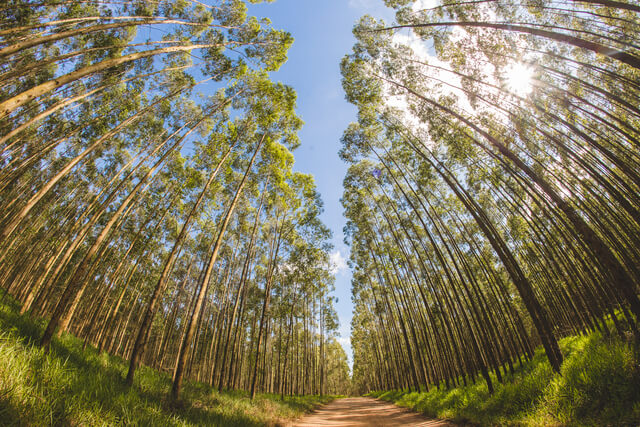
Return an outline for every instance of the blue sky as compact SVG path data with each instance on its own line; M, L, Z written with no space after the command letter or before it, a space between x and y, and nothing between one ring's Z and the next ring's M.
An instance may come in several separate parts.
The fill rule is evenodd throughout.
M346 265L349 249L343 242L342 230L345 223L340 202L343 178L346 172L346 166L338 157L342 132L350 122L356 120L356 109L345 101L342 90L339 66L341 58L350 51L354 41L351 30L359 18L365 14L388 19L393 15L384 5L382 0L277 0L272 3L264 3L250 6L250 15L270 18L274 27L288 31L296 39L288 54L289 60L278 72L273 74L273 79L291 85L298 93L298 113L306 123L300 134L302 145L296 152L296 170L314 175L325 205L324 222L333 231L335 248L334 259L338 261L339 268L336 275L335 294L339 298L336 308L340 321L341 342L352 362L352 355L349 340L352 309L350 286L351 274Z

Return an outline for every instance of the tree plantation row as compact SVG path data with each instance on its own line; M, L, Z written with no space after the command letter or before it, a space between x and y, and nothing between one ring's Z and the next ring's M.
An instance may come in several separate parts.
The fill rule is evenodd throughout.
M430 1L385 0L397 13L393 25L364 16L354 31L358 43L342 62L343 84L348 100L358 107L358 120L344 132L341 156L350 165L342 201L348 217L347 238L352 248L354 317L352 322L355 387L361 392L396 389L428 390L430 386L457 386L484 379L490 392L518 364L532 358L535 347L542 344L551 367L558 373L563 359L558 338L593 331L638 342L640 311L640 7L635 1L580 0L546 0Z
M57 335L67 331L91 346L128 360L125 384L135 385L141 363L172 375L171 399L178 400L185 380L197 380L217 389L284 395L337 394L383 390L447 388L485 381L489 394L542 346L551 370L560 373L564 357L558 339L593 332L638 346L640 334L640 6L630 0L383 0L396 14L392 24L365 15L354 28L356 44L340 65L347 100L357 107L357 120L344 131L340 156L350 166L344 181L345 237L351 247L354 367L351 380L345 352L338 343L329 229L320 220L323 206L312 176L292 170L302 121L296 114L296 91L269 78L286 61L292 35L273 28L269 20L249 17L247 4L261 0L8 0L0 6L0 288L20 303L21 312L46 323L39 344L45 352L56 351Z
M142 363L173 374L172 398L178 399L184 378L198 380L217 388L289 394L345 394L349 379L345 353L336 341L337 317L333 307L329 231L318 218L323 208L312 177L292 170L301 121L295 114L296 96L292 88L271 82L267 72L279 69L293 40L288 33L271 28L269 21L248 17L246 4L239 0L218 0L205 3L194 0L74 1L47 0L39 2L11 0L0 6L0 285L22 304L22 312L45 318L47 325L40 343L48 352L56 335L66 331L101 349L130 360L126 383L134 384L136 368Z

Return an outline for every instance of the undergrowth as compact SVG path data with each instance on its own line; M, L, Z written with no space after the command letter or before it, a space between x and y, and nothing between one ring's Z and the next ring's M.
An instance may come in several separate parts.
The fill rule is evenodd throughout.
M16 303L6 301L0 305L0 425L16 426L31 425L67 426L71 425L94 426L129 425L156 426L194 426L198 425L243 426L279 425L333 399L328 396L303 396L285 397L283 402L278 395L259 394L252 402L245 392L217 392L205 384L189 382L185 384L181 406L171 405L167 398L172 379L166 374L143 366L138 370L134 386L128 389L123 380L127 367L126 361L91 348L82 351L82 341L70 335L54 340L52 351L46 356L36 343L42 332L43 324L18 314Z
M560 376L553 372L542 348L536 350L534 358L506 376L504 383L500 385L493 376L495 391L493 395L489 394L486 384L483 380L466 386L447 390L432 388L429 392L391 391L370 393L370 396L393 402L400 406L407 407L434 417L481 425L550 426L640 426L640 358L634 345L616 337L605 338L599 332L584 336L571 336L559 341L564 358Z

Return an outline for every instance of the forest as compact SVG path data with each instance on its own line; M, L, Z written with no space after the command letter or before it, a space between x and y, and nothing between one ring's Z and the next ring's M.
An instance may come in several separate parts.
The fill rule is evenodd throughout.
M478 425L640 425L640 5L634 0L380 0L393 19L366 14L353 26L352 48L339 63L343 96L356 112L340 138L339 160L348 167L340 193L345 229L326 226L325 206L314 176L295 167L294 153L304 144L297 89L278 77L297 35L249 12L262 0L7 0L0 5L0 355L0 425L288 425L323 404L389 401L435 418ZM341 344L333 239L342 234L350 249L352 357Z

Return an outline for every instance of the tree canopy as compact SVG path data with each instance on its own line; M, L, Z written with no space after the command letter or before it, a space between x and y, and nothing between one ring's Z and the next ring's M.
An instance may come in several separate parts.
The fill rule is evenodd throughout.
M426 1L385 1L396 10L396 22L389 24L366 15L353 29L358 42L342 62L343 85L349 101L358 107L358 122L350 125L343 135L342 158L350 164L343 199L354 274L353 293L356 308L353 322L354 380L361 391L465 384L481 375L493 391L491 371L498 380L515 364L531 357L538 343L543 345L552 368L558 372L563 358L557 343L558 337L597 330L606 334L637 335L640 316L639 283L640 182L638 178L640 42L638 7L630 2L582 1L443 1L424 9ZM606 326L611 318L615 331Z
M67 331L102 349L130 360L127 382L133 384L139 363L173 372L172 398L178 399L184 377L206 382L220 389L239 389L286 394L325 394L346 387L346 360L335 348L337 324L332 295L333 279L329 257L331 233L319 218L323 207L312 176L292 170L302 121L296 114L296 93L291 87L271 81L269 74L283 64L293 39L289 33L273 28L268 20L248 16L244 0L216 0L207 4L195 0L34 2L13 0L0 6L0 250L0 284L22 303L22 310L48 319L41 345L49 351L54 335Z

